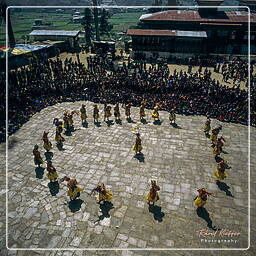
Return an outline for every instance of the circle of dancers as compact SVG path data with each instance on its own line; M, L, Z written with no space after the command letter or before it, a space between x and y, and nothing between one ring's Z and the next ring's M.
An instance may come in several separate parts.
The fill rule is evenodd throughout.
M216 169L214 173L216 180L216 184L220 183L221 181L225 179L228 175L226 172L227 169L231 169L231 168L226 161L222 158L220 158L220 154L223 153L227 153L223 150L224 142L226 142L223 136L219 136L220 131L222 130L222 126L220 125L216 127L211 130L211 120L212 119L208 118L207 119L203 128L206 137L210 139L213 154L217 163ZM194 200L195 205L198 209L204 206L205 205L209 195L214 195L205 188L199 188L197 189L198 195ZM211 135L209 132L211 131Z
M63 121L57 118L53 120L56 130L55 137L56 145L59 150L63 150L63 143L65 140L62 134L65 128L65 134L74 131L74 125L73 116L80 114L81 122L83 126L88 124L86 119L88 118L85 104L82 104L80 111L70 111L72 112L65 111L63 115ZM211 119L207 117L203 130L206 136L210 140L213 153L215 159L219 157L221 153L226 153L223 150L225 139L221 136L219 134L222 129L221 125L211 130ZM83 189L79 187L76 179L65 176L59 180L61 182L67 181L67 195L71 201L78 199ZM94 187L89 195L93 195L94 193L98 193L98 203L100 203L111 200L113 196L112 192L106 188L105 184L101 183ZM146 196L146 200L149 205L154 205L160 198L158 191L160 191L160 187L157 183L156 179L150 179L151 186L147 195ZM208 197L213 194L205 188L198 188L197 190L198 194L194 200L194 203L197 209L201 208L206 204ZM223 158L217 164L216 170L214 174L217 182L224 180L227 176L226 170L231 168ZM132 132L136 137L132 148L135 153L135 155L142 154L142 139L139 130L140 130L139 126L132 127ZM58 175L57 171L53 165L50 156L47 160L47 176L51 183L58 181ZM39 146L35 144L33 151L34 159L34 163L40 168L44 161L39 151ZM47 155L53 147L48 137L48 132L44 131L42 136L43 146L46 151ZM151 116L155 122L160 120L160 113L159 115L160 104L157 103L153 109ZM100 117L98 104L93 104L93 113L92 113L94 124L98 123ZM104 113L103 117L105 122L109 122L109 119L112 115L110 105L104 104ZM113 108L115 121L117 122L121 120L121 115L119 105L119 103L116 103ZM121 106L124 108L125 114L127 120L131 119L131 111L132 103ZM139 111L140 121L144 121L146 116L145 111L145 102L142 102ZM170 124L176 124L175 106L169 112L169 118Z

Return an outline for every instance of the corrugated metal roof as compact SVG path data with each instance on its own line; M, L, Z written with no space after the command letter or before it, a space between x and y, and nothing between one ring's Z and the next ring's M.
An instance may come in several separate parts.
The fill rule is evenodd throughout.
M226 24L228 23L200 23L200 25L210 25L225 26L242 26L242 24L240 23L235 23L237 24L231 23Z
M149 14L151 15L142 15L140 18L141 21L191 21L208 22L233 23L248 23L248 12L242 11L241 10L239 15L234 11L217 12L215 16L216 17L211 17L207 18L205 17L201 17L198 11L186 10L169 10L167 11L160 12ZM251 13L251 22L256 23L256 15L255 13Z
M177 30L176 32L176 36L185 37L202 37L207 38L207 35L205 31L181 31Z
M61 36L74 37L78 35L80 31L79 30L75 31L56 30L34 30L28 35L33 36Z
M165 36L169 37L173 36L186 37L207 37L207 35L205 31L189 31L171 30L162 30L144 29L128 29L127 34L127 35L136 36Z

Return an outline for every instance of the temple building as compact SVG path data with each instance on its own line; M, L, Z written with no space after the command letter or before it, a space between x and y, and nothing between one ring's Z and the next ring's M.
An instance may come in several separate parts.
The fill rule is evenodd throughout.
M174 56L185 57L202 54L209 55L223 54L224 55L234 56L243 55L245 58L248 54L249 33L248 32L249 17L250 19L250 29L251 55L256 55L256 13L252 12L250 16L247 8L237 9L223 9L218 7L224 0L197 0L199 5L198 10L169 10L153 13L145 14L140 17L138 27L134 29L128 29L127 34L132 37L132 55L135 57L142 54L147 57L154 55L163 56L168 58L170 55ZM199 6L208 6L210 5L216 6L211 8L204 8Z

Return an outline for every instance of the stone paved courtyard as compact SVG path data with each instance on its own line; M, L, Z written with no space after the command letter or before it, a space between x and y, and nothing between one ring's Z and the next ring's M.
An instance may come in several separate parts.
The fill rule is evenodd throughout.
M151 111L147 110L147 124L139 123L139 109L133 107L131 116L134 122L130 123L124 118L124 110L121 108L122 124L113 122L109 126L103 120L103 106L100 104L101 118L101 127L95 126L92 120L92 103L86 102L88 118L88 127L83 127L79 116L74 116L75 130L71 136L65 136L64 151L60 151L56 148L54 139L55 128L52 122L55 117L61 118L65 110L78 110L83 102L63 103L48 107L35 115L17 132L9 138L8 165L8 180L9 184L8 201L8 248L71 248L71 251L5 251L5 170L4 166L5 144L0 145L2 175L0 193L3 205L0 209L1 215L0 230L1 228L0 255L138 255L232 255L255 255L255 246L248 251L191 251L190 248L248 248L248 127L237 124L223 123L222 134L226 140L224 150L229 153L221 155L232 167L222 189L216 185L214 173L216 166L209 140L205 136L202 130L206 117L201 116L177 116L177 128L170 125L167 112L160 111L161 125L155 125L150 115ZM81 194L81 209L72 213L68 205L67 188L64 183L60 183L58 193L52 197L45 169L42 177L34 164L32 151L34 145L38 143L41 156L45 156L41 138L44 130L49 132L49 137L53 144L53 164L57 170L60 178L66 175L77 179L80 185L84 190ZM198 187L205 187L214 194L207 200L206 209L213 226L235 232L240 232L240 236L231 239L224 238L230 242L204 242L197 231L207 228L207 221L197 215L193 202ZM103 181L113 194L112 205L102 206L96 203L96 196L88 195L92 188ZM74 251L73 248L138 248L189 248L186 251L138 251ZM154 208L149 208L145 198L150 188L151 177L157 177L160 188L160 199ZM135 159L132 147L136 137L130 132L135 123L140 124L144 158ZM255 188L255 171L256 159L251 157L251 189ZM251 128L252 155L255 150L256 128ZM251 214L255 209L255 190L251 192L252 201ZM255 227L252 225L251 244L255 241ZM213 126L217 125L219 121L213 120ZM217 233L217 240L221 239Z

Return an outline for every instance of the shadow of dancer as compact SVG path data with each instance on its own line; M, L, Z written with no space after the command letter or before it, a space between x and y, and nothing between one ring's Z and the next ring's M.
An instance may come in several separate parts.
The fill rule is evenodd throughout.
M88 128L88 123L89 122L85 121L83 123L82 121L82 125L84 128Z
M178 129L182 129L182 127L175 123L170 123L170 125L174 128Z
M106 123L108 127L109 127L114 124L113 121L114 120L107 120Z
M139 120L141 121L140 122L143 124L148 124L147 120L143 118Z
M231 192L230 190L229 192L230 187L224 182L220 181L216 181L216 185L218 186L220 190L225 192L227 196L229 196L234 197Z
M37 167L35 168L36 178L41 179L43 178L45 168L41 167Z
M58 144L56 145L59 151L65 151L67 149L63 148L63 144Z
M59 192L59 185L58 181L53 181L55 182L49 182L48 185L50 192L52 196L56 196Z
M134 155L134 158L138 159L140 163L141 162L145 162L144 154L141 152L142 153L138 153Z
M67 136L72 136L72 132L70 127L69 127L65 130L64 135Z
M109 211L114 208L113 204L112 203L108 201L104 201L104 203L100 204L100 209L102 213L102 214L103 215L99 216L99 220L103 220L105 218L109 218L110 216Z
M198 216L203 219L207 222L207 226L208 228L213 230L215 231L217 230L216 226L212 226L212 221L207 210L203 207L198 207L196 211Z
M71 211L71 212L75 212L80 210L81 208L81 206L84 201L80 199L74 199L76 200L71 200L68 202L68 206Z
M122 125L122 120L121 119L117 119L116 121L115 119L116 124Z
M210 138L210 134L209 133L205 133L205 137L209 139Z
M163 217L166 215L161 211L161 207L156 205L151 205L151 204L148 206L149 212L153 213L154 217L155 220L159 222L162 222L163 221Z
M133 121L131 117L127 117L126 119L128 123L135 123L137 122Z
M219 163L224 160L224 159L219 156L215 155L217 156L214 157L216 162Z
M162 122L159 118L158 120L154 120L153 124L156 125L161 125L162 123Z
M94 125L98 127L101 127L101 122L97 121L93 123L95 124Z

